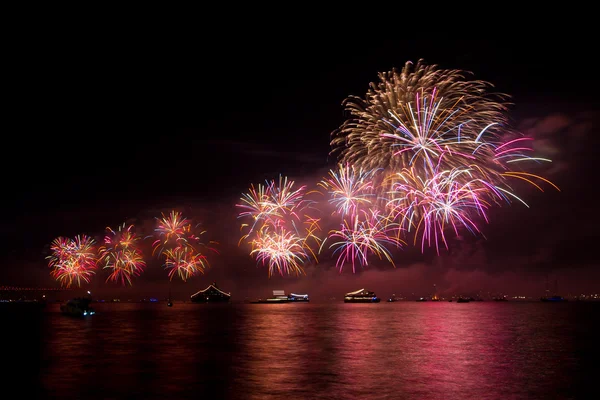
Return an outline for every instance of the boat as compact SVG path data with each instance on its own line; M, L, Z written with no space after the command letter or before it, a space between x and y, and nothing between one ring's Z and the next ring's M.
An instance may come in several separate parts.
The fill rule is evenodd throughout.
M435 284L432 286L434 287L433 294L430 299L432 301L440 301L440 298L437 293L438 293L437 289L437 285Z
M561 296L555 293L558 293L558 282L559 281L555 280L554 295L549 295L548 282L548 277L546 277L546 295L540 298L540 301L545 302L564 302L568 301L568 300Z
M545 296L540 298L541 301L544 302L564 302L568 301L568 300L561 296L556 295L554 296Z
M253 304L273 304L296 303L306 303L310 302L308 294L296 294L292 293L288 295L286 295L284 290L273 290L273 298L261 299L250 302Z
M395 302L400 300L402 299L398 297L394 294L392 294L392 295L388 300L388 302Z
M80 317L84 317L94 315L95 311L90 305L92 301L91 297L81 297L69 300L66 304L61 304L60 309L61 313L69 316Z
M381 298L378 298L374 292L363 289L358 290L353 292L346 293L344 297L344 303L379 303Z
M193 303L209 303L216 302L221 303L230 301L231 294L223 291L218 288L215 281L206 288L195 293L190 296L190 301Z
M167 305L168 307L172 307L173 305L171 298L171 290L169 290L169 295L167 301Z

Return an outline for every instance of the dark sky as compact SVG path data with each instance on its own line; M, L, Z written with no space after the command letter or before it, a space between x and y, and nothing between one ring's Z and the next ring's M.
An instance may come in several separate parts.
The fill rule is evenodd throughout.
M176 285L182 298L215 279L226 289L248 296L268 295L273 288L307 290L324 295L370 286L382 292L427 292L433 283L447 291L518 290L534 294L543 289L545 273L560 280L565 292L591 291L599 282L595 227L599 220L595 211L598 90L597 65L588 43L576 36L564 38L559 47L551 37L520 38L501 42L469 41L350 41L340 36L317 39L243 35L230 43L204 38L186 51L165 46L123 44L107 49L99 39L83 46L69 43L53 47L39 45L44 67L23 61L14 64L29 81L15 99L23 105L19 123L4 138L4 189L5 217L2 224L3 261L0 265L0 284L51 285L44 255L52 238L83 233L99 237L106 225L115 226L128 219L151 230L152 218L173 207L202 222L220 243L223 254L206 274ZM563 192L525 193L532 209L516 206L495 210L485 231L487 239L456 243L447 255L401 253L397 270L376 266L362 274L337 276L326 261L302 278L268 278L266 268L258 267L236 244L239 237L234 204L249 185L284 174L313 185L334 161L329 156L329 134L345 120L341 103L347 95L363 95L379 72L402 67L406 61L420 58L443 67L472 71L476 78L494 82L498 91L512 95L511 117L515 126L537 138L540 150L555 161L547 176L560 186ZM167 286L166 271L152 263L131 289L104 282L102 271L91 284L97 291L146 295Z

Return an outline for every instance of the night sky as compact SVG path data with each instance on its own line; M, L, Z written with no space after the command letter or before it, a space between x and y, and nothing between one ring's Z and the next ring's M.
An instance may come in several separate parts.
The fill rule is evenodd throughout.
M46 54L46 68L35 75L32 65L24 66L34 76L19 99L32 106L5 140L2 242L0 285L54 285L44 258L54 237L84 233L100 238L106 226L115 227L128 219L142 230L152 231L154 217L173 208L204 224L210 237L220 242L221 257L213 258L208 272L184 282L173 282L173 291L183 299L213 281L239 298L269 295L273 289L305 291L324 299L367 286L384 297L393 292L428 295L434 282L444 293L507 292L538 296L543 292L546 276L558 280L563 294L590 293L600 282L597 245L598 213L596 209L598 128L598 76L588 42L566 36L562 47L544 37L501 42L380 41L360 43L339 37L328 40L298 39L280 40L244 35L233 44L206 40L187 52L121 48L113 52L91 46L83 50L60 46ZM554 160L544 174L563 190L540 193L523 186L521 193L531 206L530 210L517 204L490 212L491 222L483 228L487 239L465 237L440 256L409 251L398 254L396 269L378 262L362 272L337 274L330 260L307 268L307 277L268 277L266 267L257 266L244 248L238 248L239 228L234 205L249 185L283 175L313 186L336 161L329 156L329 134L345 120L342 102L348 95L364 95L377 74L422 58L431 65L474 72L474 77L494 83L498 91L512 95L511 118L514 126L536 138L537 152ZM168 286L167 272L154 260L129 289L105 281L107 273L100 271L89 286L98 293L131 297L161 294Z

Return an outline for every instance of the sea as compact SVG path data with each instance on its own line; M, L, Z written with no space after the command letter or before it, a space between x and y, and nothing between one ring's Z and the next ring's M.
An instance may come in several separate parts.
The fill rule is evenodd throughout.
M164 303L96 303L96 315L80 319L61 315L58 304L49 304L41 310L6 307L0 310L3 354L2 391L10 398L43 399L284 399L585 399L600 398L598 389L600 354L600 302L543 303L539 302L420 302L398 301L393 303L355 304L336 303L326 304L194 304L181 302L169 307Z

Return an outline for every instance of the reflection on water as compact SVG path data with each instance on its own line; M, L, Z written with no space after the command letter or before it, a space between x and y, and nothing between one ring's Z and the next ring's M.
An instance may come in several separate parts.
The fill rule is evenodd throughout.
M96 304L97 315L88 319L73 319L60 314L56 304L41 312L0 311L6 324L4 345L16 349L23 355L13 362L8 381L28 383L18 390L26 397L99 399L116 398L198 398L211 395L214 399L344 399L362 397L373 399L432 398L573 398L589 392L600 353L591 324L600 317L600 303L436 303L397 302L373 304L290 304L273 305L251 304L176 304L172 309L160 304Z

